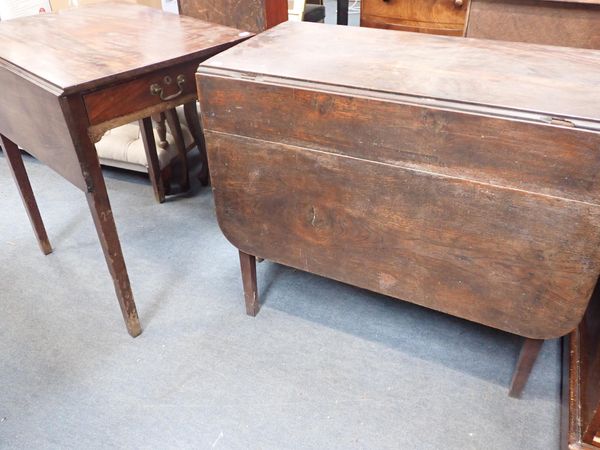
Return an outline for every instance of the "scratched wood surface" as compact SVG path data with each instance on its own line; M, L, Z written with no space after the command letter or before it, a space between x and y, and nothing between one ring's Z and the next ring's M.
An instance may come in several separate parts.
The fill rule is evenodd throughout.
M513 110L538 112L548 116L589 118L597 123L600 116L600 91L597 87L600 52L586 49L561 48L518 43L459 38L364 28L329 26L299 22L286 22L242 44L207 61L205 67L243 73L247 76L258 75L262 78L288 79L316 84L333 91L341 91L345 88L357 88L356 95L375 94L407 95L420 105L425 102L424 98L451 101L450 107L475 110L482 105L510 109L501 113L512 115ZM349 51L357 57L348 57Z
M265 258L531 338L548 339L568 334L581 320L600 271L600 190L596 175L600 169L598 121L600 112L590 99L598 52L471 40L376 30L358 30L355 39L343 28L287 23L201 64L197 76L219 223L226 237L245 254ZM312 45L322 41L333 43L332 53L320 60ZM545 120L559 110L564 121ZM410 64L403 54L422 55ZM586 116L586 129L573 116ZM312 51L299 51L306 43Z
M216 23L257 33L261 32L288 19L288 0L178 0L180 13L184 15L189 16L209 22Z
M221 228L230 241L244 252L338 280L531 338L546 339L564 335L576 327L582 316L599 271L600 206L522 192L361 159L231 135L209 132L207 139L217 214Z
M167 14L153 8L130 4L101 3L67 10L52 14L40 15L2 22L0 26L0 60L6 60L35 76L62 89L67 93L91 88L102 83L128 79L138 74L186 61L197 60L204 55L211 55L243 39L238 30L172 14Z
M218 77L201 78L201 91L209 92L202 101L206 127L210 130L324 150L360 158L508 187L593 203L600 204L600 183L596 182L600 166L600 134L563 127L540 126L534 123L428 108L421 105L403 105L390 101L379 101L350 95L334 94L301 88L285 89L255 81ZM252 115L248 120L239 120L238 112ZM273 120L275 104L276 113L286 120Z

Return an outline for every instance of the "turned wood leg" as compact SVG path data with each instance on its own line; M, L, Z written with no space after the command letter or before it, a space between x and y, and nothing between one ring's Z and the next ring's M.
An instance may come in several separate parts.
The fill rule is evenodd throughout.
M519 356L517 364L514 370L509 392L509 396L519 398L526 384L534 364L543 344L544 340L526 338L522 346Z
M205 139L200 122L198 112L195 101L184 104L184 110L186 121L193 135L200 154L202 165L201 171L199 177L200 182L203 186L207 186L210 182L210 178Z
M94 190L86 193L87 200L111 276L112 276L118 300L129 334L134 337L138 336L142 331L137 312L117 232L103 178L101 173L93 177L96 181ZM96 166L89 169L100 171L100 165Z
M151 118L144 118L139 121L139 125L142 139L147 159L149 177L153 187L155 198L159 203L163 203L165 200L165 194L164 183L162 177L153 130L153 126Z
M182 191L186 191L190 189L187 153L179 119L175 109L172 109L165 112L168 124L174 139L175 145L182 164L182 176L181 187Z
M34 195L22 158L19 148L16 144L4 136L0 135L0 141L5 152L12 175L17 185L24 205L41 250L46 255L50 254L52 250Z
M157 113L159 114L152 115L151 118L154 122L157 133L159 137L159 141L157 143L158 146L164 149L168 147L167 134L166 125L165 123L166 119L164 113Z
M240 261L242 276L246 308L247 315L256 316L259 310L259 304L257 287L256 264L256 260L255 256L249 255L239 250Z

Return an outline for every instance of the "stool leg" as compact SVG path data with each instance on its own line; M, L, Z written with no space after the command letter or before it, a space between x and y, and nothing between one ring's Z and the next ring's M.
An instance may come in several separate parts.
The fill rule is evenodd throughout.
M210 182L210 178L205 139L200 122L197 108L196 107L196 101L184 104L184 110L186 121L193 135L201 157L202 166L199 178L202 186L207 186Z
M165 125L166 119L164 113L159 113L151 116L152 121L154 122L155 128L159 137L159 141L156 144L163 149L168 147L166 132L167 133L166 127L166 123Z
M148 173L153 187L155 198L159 203L163 203L165 200L165 191L157 151L152 122L151 118L144 118L139 121L139 125L142 139L147 159L148 167Z
M251 316L256 316L259 310L259 304L257 287L256 264L256 260L255 256L249 255L241 251L239 251L240 262L241 268L247 314Z
M175 109L172 109L165 112L168 124L174 139L178 154L182 163L182 170L183 172L181 185L182 191L188 191L190 187L189 180L189 175L187 153L179 119Z
M17 185L24 205L38 242L41 251L46 255L50 254L52 250L34 195L22 158L19 148L16 144L4 136L0 135L0 141L7 157L9 167L13 177Z
M519 356L518 361L513 374L509 392L509 396L516 398L519 398L526 384L534 364L543 344L544 340L526 338L522 346Z

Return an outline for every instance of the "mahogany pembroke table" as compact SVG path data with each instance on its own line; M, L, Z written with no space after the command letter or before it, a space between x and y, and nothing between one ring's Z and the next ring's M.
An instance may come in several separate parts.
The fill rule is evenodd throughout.
M181 104L192 105L195 111L196 92L194 74L199 62L247 38L249 33L167 13L151 8L130 4L104 3L74 9L56 14L46 14L0 23L0 135L3 147L42 251L47 254L52 251L23 163L17 144L31 153L85 193L128 330L133 337L141 333L141 329L105 185L94 144L106 130L137 120L142 120L145 127L151 129L150 115L170 110ZM153 133L149 132L151 151L149 156L156 155Z
M197 76L218 220L223 233L240 251L247 312L253 316L258 310L255 260L256 256L365 288L525 337L509 393L519 397L543 340L560 337L574 330L582 319L600 271L600 93L598 86L600 51L289 22L272 29L201 64Z

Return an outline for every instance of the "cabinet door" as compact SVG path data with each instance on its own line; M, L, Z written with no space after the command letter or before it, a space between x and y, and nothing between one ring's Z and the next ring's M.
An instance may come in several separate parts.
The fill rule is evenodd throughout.
M469 0L363 0L361 7L361 26L438 34L458 36L463 36Z

